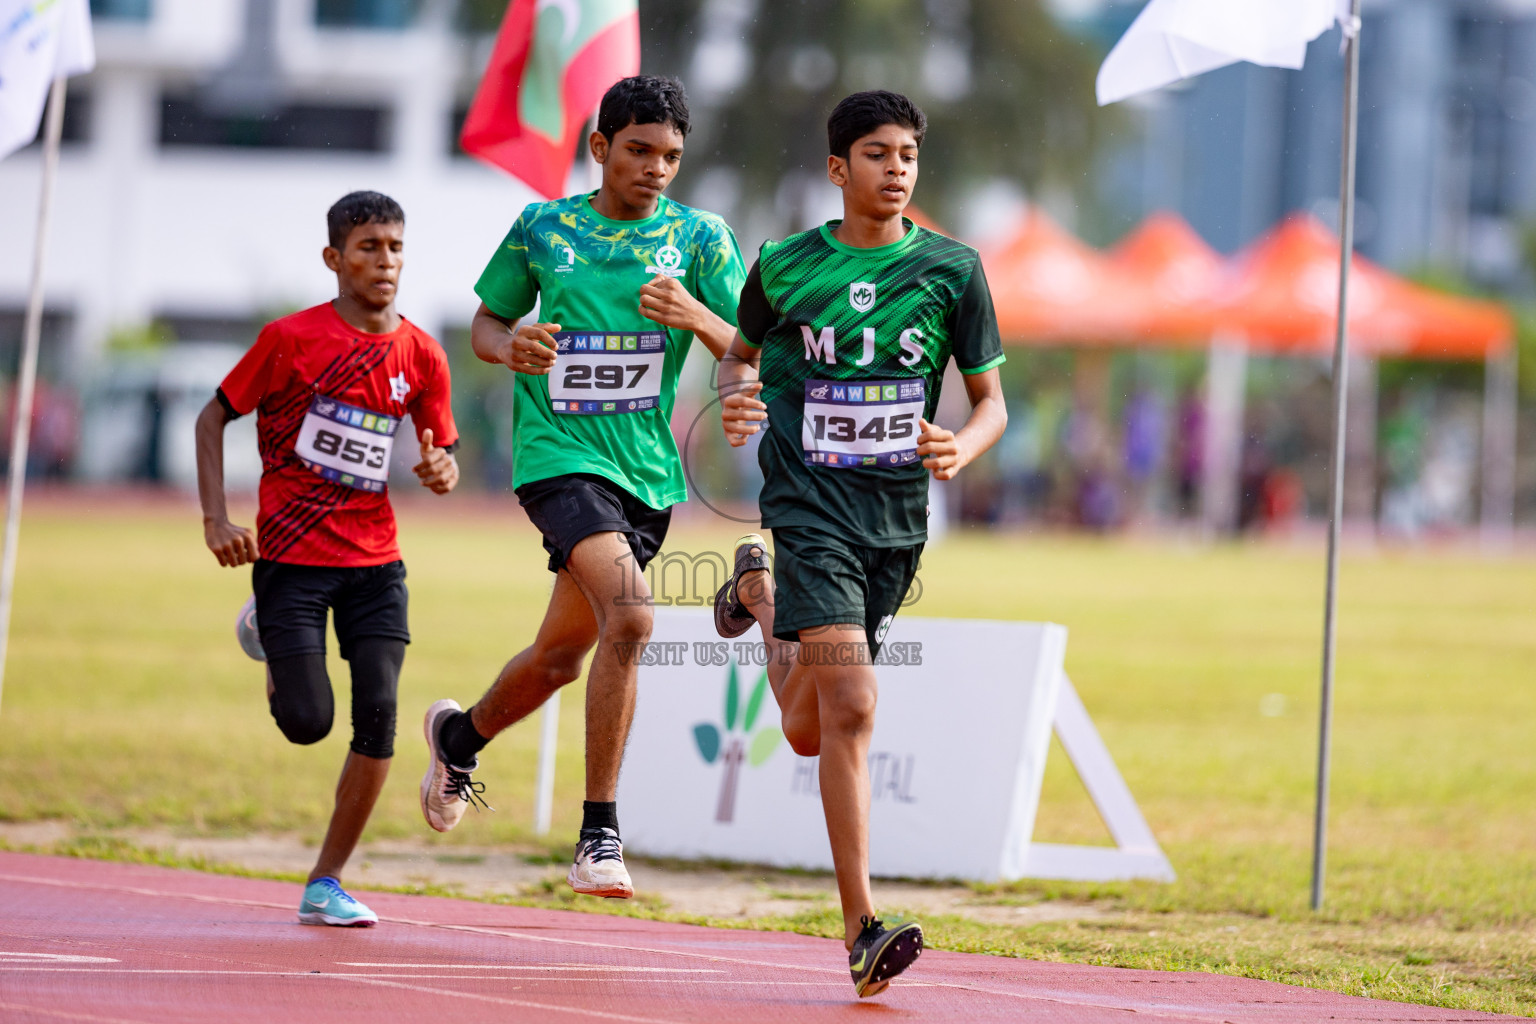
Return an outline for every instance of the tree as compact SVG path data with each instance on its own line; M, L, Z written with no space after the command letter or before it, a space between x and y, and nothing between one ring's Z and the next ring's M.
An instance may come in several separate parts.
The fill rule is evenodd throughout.
M1014 180L1032 193L1052 185L1071 189L1089 171L1100 136L1115 115L1097 112L1092 89L1099 55L1095 44L1065 33L1036 0L639 0L643 71L683 78L695 108L695 130L677 197L687 203L713 168L733 175L741 201L724 213L738 221L763 216L785 232L809 226L796 189L780 185L799 176L806 186L824 180L826 116L839 97L859 89L886 88L910 94L930 117L919 203L943 223L956 223L962 203L979 185L998 177ZM460 0L460 25L486 31L498 23L507 0Z

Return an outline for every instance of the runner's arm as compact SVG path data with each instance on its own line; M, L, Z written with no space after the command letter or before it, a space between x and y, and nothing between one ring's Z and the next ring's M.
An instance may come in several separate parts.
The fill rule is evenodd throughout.
M967 421L956 433L921 419L918 452L924 466L939 480L950 480L966 465L994 445L1002 435L1007 423L1007 413L1001 388L999 371L995 368L962 376L972 408Z
M752 345L738 332L730 347L721 358L717 387L722 409L722 425L728 441L734 448L744 445L750 435L758 432L767 418L766 405L757 397L763 385L757 376L761 349Z
M551 333L561 330L561 325L550 323L515 325L515 321L497 315L483 301L473 317L471 328L471 345L477 357L486 362L504 364L515 372L537 375L549 374L556 361L555 341Z
M228 519L224 481L223 439L225 426L235 417L217 396L203 408L196 422L196 454L199 496L202 509L206 543L222 566L232 567L254 562L258 555L255 535L250 529L232 524Z
M640 313L648 318L671 328L691 331L706 347L717 360L722 360L735 337L736 328L709 308L674 278L659 274L640 288Z

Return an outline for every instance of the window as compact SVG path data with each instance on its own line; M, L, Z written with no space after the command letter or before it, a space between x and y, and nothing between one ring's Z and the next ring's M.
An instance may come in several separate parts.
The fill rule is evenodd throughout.
M474 34L492 33L496 31L508 6L507 0L459 0L455 16L455 24L463 32Z
M167 96L162 98L160 145L164 147L224 147L330 151L350 153L381 153L387 149L390 112L386 107L367 105L346 106L299 103L289 104L269 114L229 114L207 110L191 96Z
M61 131L61 144L66 145L88 142L91 113L91 94L82 87L79 78L71 81L67 89ZM40 145L43 134L46 129L46 107L43 117L39 123L38 134L29 146Z
M469 105L467 101L462 103L455 103L449 114L448 156L456 158L464 158L468 156L461 144L461 136L465 121L468 115Z
M151 0L90 0L90 11L94 18L105 19L148 21L151 15Z
M406 28L414 19L418 10L419 0L316 0L315 21L317 25L329 27L352 27L390 29Z

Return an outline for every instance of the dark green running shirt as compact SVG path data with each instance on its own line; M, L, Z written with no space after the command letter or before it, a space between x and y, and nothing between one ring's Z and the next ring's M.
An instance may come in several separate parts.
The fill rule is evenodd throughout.
M902 240L876 249L844 245L831 235L834 222L763 246L742 291L736 322L745 341L762 350L759 371L769 424L758 451L764 478L759 503L763 525L831 528L853 542L870 547L898 547L926 540L928 476L916 454L919 416L932 422L945 369L952 356L963 374L981 373L1004 362L994 310L977 251L961 243L910 223Z

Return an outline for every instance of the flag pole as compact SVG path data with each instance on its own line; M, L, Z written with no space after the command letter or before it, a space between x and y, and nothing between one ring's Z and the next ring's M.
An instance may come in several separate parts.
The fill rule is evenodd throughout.
M1348 285L1353 246L1358 100L1360 0L1350 0L1350 21L1343 26L1346 42L1340 196L1340 259L1338 304L1333 366L1333 388L1332 453L1322 661L1317 783L1310 906L1315 911L1322 907L1326 864L1327 817L1331 761L1331 741L1337 617L1337 584L1345 468L1348 380Z
M25 483L43 309L45 256L53 193L58 166L67 78L61 74L52 82L45 128L41 193L34 244L31 285L25 319L22 355L18 376L12 438L8 468L7 495L3 553L0 557L0 691L2 695L8 649L22 501Z

